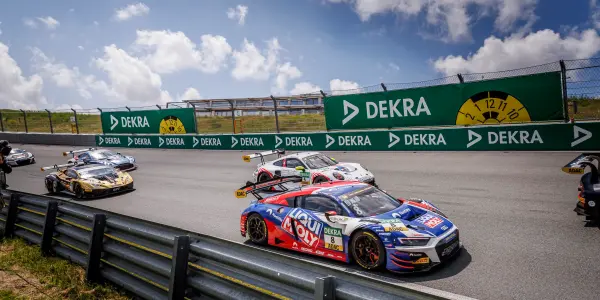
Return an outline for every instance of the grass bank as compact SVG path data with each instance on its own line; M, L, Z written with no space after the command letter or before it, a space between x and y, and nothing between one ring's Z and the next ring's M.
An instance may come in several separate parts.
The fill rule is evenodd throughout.
M42 257L39 246L30 245L20 239L3 239L0 243L0 299L109 299L120 300L129 298L112 287L86 283L85 278L85 270L79 266L57 257Z

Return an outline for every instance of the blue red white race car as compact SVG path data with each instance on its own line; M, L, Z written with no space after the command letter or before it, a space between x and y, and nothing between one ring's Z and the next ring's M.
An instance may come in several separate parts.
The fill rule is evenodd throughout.
M375 186L357 181L335 181L303 186L296 183L303 181L298 175L277 178L260 183L249 183L235 192L237 198L244 198L250 193L257 198L241 214L240 225L241 235L248 238L256 244L270 245L306 253L348 263L355 262L366 270L385 269L394 272L404 272L427 271L458 253L462 247L457 226L450 221L436 206L424 200L395 198Z

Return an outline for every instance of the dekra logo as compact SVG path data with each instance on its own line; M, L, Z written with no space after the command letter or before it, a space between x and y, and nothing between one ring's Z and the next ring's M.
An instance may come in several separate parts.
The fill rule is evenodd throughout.
M119 125L124 128L128 128L139 127L139 128L146 127L150 127L148 120L146 116L137 116L121 117L120 123L118 119L113 115L110 115L111 126L111 130L113 130Z

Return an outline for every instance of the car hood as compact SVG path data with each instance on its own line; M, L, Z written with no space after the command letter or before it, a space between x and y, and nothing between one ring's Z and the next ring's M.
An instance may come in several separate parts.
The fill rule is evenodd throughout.
M127 157L121 156L113 156L105 159L104 160L116 165L124 164L126 163L130 163L130 161Z
M414 235L412 236L424 235L439 236L448 232L448 229L453 227L454 225L451 221L444 217L428 210L405 203L392 211L369 218L370 219L374 220L374 226L385 232L386 228L395 227L401 227L405 226L408 230L401 231L403 230L396 231L387 229L387 231L394 232L407 236Z
M341 162L335 165L319 169L311 170L318 172L337 172L343 175L347 179L359 179L364 176L369 176L370 172L363 168L360 164L356 163Z

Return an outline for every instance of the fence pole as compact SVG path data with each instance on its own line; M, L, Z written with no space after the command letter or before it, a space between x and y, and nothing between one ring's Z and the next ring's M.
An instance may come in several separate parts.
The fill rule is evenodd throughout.
M50 130L52 134L54 133L53 129L53 125L51 116L51 112L47 109L45 109L48 115L49 122L50 126Z
M47 256L50 254L51 250L52 242L54 234L55 225L58 208L58 203L55 201L50 201L47 206L44 224L42 232L41 246L41 251L42 255Z
M235 122L235 111L234 106L232 100L226 100L229 102L231 109L232 114L233 134L236 134L235 125L236 127Z
M562 87L563 97L563 110L564 120L565 122L569 122L568 109L568 99L567 90L566 71L566 67L564 61L565 60L560 60L559 62L561 70Z
M464 83L464 79L462 75L463 74L457 74L457 76L459 80L459 81L461 84Z
M276 131L278 133L280 133L279 125L278 114L277 101L272 95L270 96L273 101L275 115Z
M75 109L71 108L72 112L73 111L75 119L76 131L78 135L80 133L79 129L78 120L77 114Z
M387 88L384 83L381 83L381 86L385 93L386 92L388 91Z
M27 115L25 111L21 109L20 111L23 113L24 121L25 128L25 132L28 133Z
M189 236L184 235L182 236L176 236L174 240L173 254L172 261L172 265L169 283L169 300L183 300L185 296L187 271L189 254L189 244L190 246Z
M333 300L336 298L335 289L335 277L331 276L326 276L328 277L316 278L315 285L315 296L314 294L316 300Z
M3 117L1 110L0 113L0 125L2 132L4 132L4 128Z
M102 133L104 133L103 130L102 115L102 110L101 108L97 108L97 109L100 113L100 122L101 128L100 126Z
M194 125L196 130L196 134L199 134L200 129L199 131L197 120L196 111L196 109L195 104L191 103L188 102L189 105L191 105L194 111Z
M16 194L11 194L10 199L11 197L8 207L7 216L4 231L4 237L11 238L14 236L14 230L17 217L19 201L20 196Z
M103 241L106 224L106 216L103 214L94 214L93 221L92 230L90 234L90 242L88 250L88 254L86 268L86 280L90 282L94 282L98 283L101 282L100 266L101 258L101 254L103 250Z

